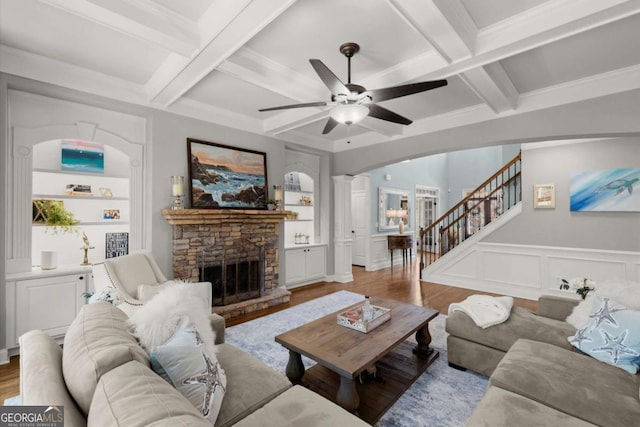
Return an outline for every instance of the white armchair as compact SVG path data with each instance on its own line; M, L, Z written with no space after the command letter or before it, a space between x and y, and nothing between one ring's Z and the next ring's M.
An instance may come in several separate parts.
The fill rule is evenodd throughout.
M109 286L116 288L123 297L125 306L120 308L129 313L137 306L141 306L158 292L161 285L169 282L162 272L151 254L147 252L138 252L114 258L107 259L102 266L94 264L94 280L96 291L100 291ZM212 327L216 333L216 344L224 342L224 329L225 325L224 318L212 312L210 318ZM193 284L203 299L207 302L207 306L211 308L212 296L212 286L210 282L197 282Z

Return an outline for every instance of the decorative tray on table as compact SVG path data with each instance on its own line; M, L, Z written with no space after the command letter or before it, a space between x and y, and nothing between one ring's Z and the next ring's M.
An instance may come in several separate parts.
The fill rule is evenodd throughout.
M343 312L337 315L337 322L339 325L354 329L358 331L366 333L374 329L390 319L391 315L391 310L387 308L371 305L372 313L373 311L372 319L366 323L363 319L362 310L362 305Z

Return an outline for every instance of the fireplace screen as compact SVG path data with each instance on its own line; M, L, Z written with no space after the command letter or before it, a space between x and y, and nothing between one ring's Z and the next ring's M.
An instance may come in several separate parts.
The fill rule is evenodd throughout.
M200 266L199 281L207 281L212 283L212 306L223 306L261 297L264 293L265 276L264 265L264 251L262 247L258 254L252 258L228 259L224 257L220 260L215 260L215 257L209 256L203 251Z

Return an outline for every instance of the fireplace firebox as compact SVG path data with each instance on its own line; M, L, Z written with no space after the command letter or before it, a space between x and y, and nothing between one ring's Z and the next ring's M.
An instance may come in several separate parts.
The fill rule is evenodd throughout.
M260 248L259 254L250 259L228 259L223 256L219 262L211 262L205 251L202 253L199 272L199 280L212 282L212 306L223 306L257 298L263 296L265 291L265 275L264 248Z

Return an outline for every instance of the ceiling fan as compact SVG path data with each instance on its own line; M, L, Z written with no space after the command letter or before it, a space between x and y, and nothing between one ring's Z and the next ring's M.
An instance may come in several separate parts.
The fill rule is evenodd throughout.
M359 51L360 47L357 43L349 42L341 45L339 50L348 60L348 81L345 85L320 59L310 59L309 61L320 78L332 93L330 102L323 101L288 105L261 109L260 112L295 108L333 106L330 112L330 116L323 130L322 134L327 134L340 123L350 125L359 121L368 116L408 126L412 121L377 104L378 102L418 93L447 85L447 80L439 80L408 84L372 90L368 90L363 86L351 83L351 58Z

